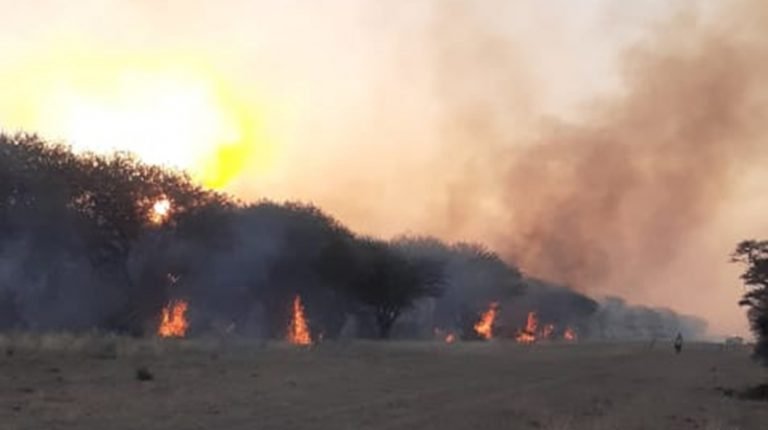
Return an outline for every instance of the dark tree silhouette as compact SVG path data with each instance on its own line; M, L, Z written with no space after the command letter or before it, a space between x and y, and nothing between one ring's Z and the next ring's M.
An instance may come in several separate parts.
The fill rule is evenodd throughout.
M741 277L746 287L743 297L739 304L748 308L747 313L752 331L756 337L757 342L754 351L754 356L763 366L768 366L768 241L748 240L738 244L732 256L732 261L743 264L747 267Z
M395 240L392 245L411 260L425 259L439 262L444 272L443 292L441 299L436 305L434 316L435 325L442 328L459 330L469 339L476 335L473 328L479 314L487 309L491 302L511 299L523 293L525 285L520 271L515 267L505 262L496 254L479 244L460 243L453 245L448 245L434 238L422 237L402 237Z
M360 239L357 245L357 265L355 269L357 277L350 294L360 302L372 310L378 330L378 336L383 339L389 338L392 327L402 312L412 306L417 299L437 296L441 293L442 269L439 263L425 259L418 260L408 259L388 246L385 242L369 239Z
M33 135L0 136L0 263L3 269L0 278L0 290L5 291L6 318L12 314L14 321L6 321L6 325L34 329L63 328L85 328L92 322L91 317L102 318L110 312L107 305L88 315L77 312L77 297L96 301L104 291L99 288L100 280L93 271L88 260L88 245L81 234L90 224L71 207L71 186L65 179L66 172L74 172L77 159L67 148L59 145L50 145ZM22 298L26 303L27 312L22 312Z
M313 333L335 338L351 314L358 318L358 329L386 339L402 313L424 298L441 297L430 304L432 319L424 325L421 310L406 331L429 332L435 327L455 329L471 325L477 313L493 301L510 299L529 289L528 297L539 297L533 304L545 314L549 302L559 315L561 309L592 309L567 298L579 294L555 288L550 294L497 255L480 245L464 244L450 245L431 238L403 238L390 242L358 237L320 209L308 204L263 202L247 205L197 185L185 173L143 163L129 154L76 153L64 145L47 142L34 135L0 135L0 329L63 330L103 329L135 334L154 333L161 309L173 298L190 301L191 332L236 326L242 333L284 337L293 296L301 294ZM154 204L167 201L167 216L155 217ZM756 291L744 299L765 309ZM759 312L751 310L755 324L765 324Z
M353 246L354 236L337 221L312 205L293 203L279 204L266 201L240 208L232 220L237 234L236 254L229 261L238 261L238 270L249 278L244 281L253 298L264 305L269 334L274 337L284 337L292 299L297 294L301 295L313 334L322 332L325 337L332 338L340 331L351 308L350 298L346 293L352 281Z
M153 300L152 295L163 297L163 286L145 282L137 284L128 267L133 247L147 235L165 229L172 229L177 221L215 203L224 204L226 197L198 187L184 174L159 167L146 165L129 155L120 153L104 156L87 153L76 154L67 146L49 143L33 135L19 134L14 136L0 135L0 243L14 250L14 260L20 263L14 273L15 281L23 285L32 284L41 285L34 291L46 298L36 301L59 312L62 319L97 325L103 328L140 334L144 320L158 312L163 300ZM160 199L170 200L173 215L168 222L157 226L151 222L152 207ZM78 295L92 298L98 311L77 308L74 304ZM61 324L55 317L50 324L56 326Z

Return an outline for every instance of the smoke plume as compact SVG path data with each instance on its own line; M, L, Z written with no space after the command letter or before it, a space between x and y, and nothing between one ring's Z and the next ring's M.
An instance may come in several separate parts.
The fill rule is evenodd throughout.
M751 229L733 227L755 199L744 188L745 178L755 175L768 154L765 136L768 78L767 8L758 1L740 1L709 10L686 9L657 25L648 37L639 39L622 52L620 87L585 105L576 113L562 117L543 115L539 99L547 82L532 74L525 61L533 44L507 29L492 10L505 10L501 2L452 2L434 3L427 30L410 43L425 56L414 65L405 61L394 82L380 81L381 89L407 88L412 94L395 102L383 96L368 126L392 138L388 117L402 118L406 125L397 128L403 146L417 147L422 138L437 142L427 158L415 150L396 147L386 160L396 160L398 168L366 153L376 147L376 136L338 164L363 179L347 186L343 170L331 196L318 190L316 199L356 227L386 234L401 228L427 232L444 238L482 240L528 273L563 283L579 290L599 294L614 294L707 315L721 331L738 326L737 288L727 285L726 252L738 237L732 233L758 234L765 224L753 223ZM397 111L400 102L407 113L420 96L431 101L419 116L404 118ZM350 203L339 198L352 190L379 199ZM725 298L734 304L730 313L716 312ZM419 134L406 132L418 120L426 124ZM570 70L563 69L562 79L569 79ZM398 200L396 209L386 206Z
M312 201L356 231L387 238L406 233L429 234L447 241L483 242L527 275L557 281L594 297L603 294L707 317L716 332L746 331L743 313L738 307L737 272L727 264L727 253L740 239L768 234L763 214L768 205L759 197L766 179L760 168L768 157L765 139L768 78L768 8L759 0L663 2L622 2L607 0L572 2L436 0L389 2L336 0L319 3L234 0L220 6L197 0L169 0L162 9L146 1L113 0L107 8L78 8L49 0L45 7L10 5L7 31L0 35L2 80L10 83L0 104L0 126L28 127L45 134L62 130L45 122L58 106L44 93L67 94L58 82L87 83L102 68L110 72L129 66L160 63L175 70L195 63L213 71L263 123L265 139L274 152L268 162L246 166L228 190L247 201L263 198ZM167 151L170 160L195 151L185 147ZM41 109L37 123L24 115ZM57 23L40 30L40 19Z
M577 121L544 121L522 142L514 120L520 101L513 47L475 21L457 25L457 19L466 20L473 8L468 2L448 12L447 22L439 22L438 65L445 129L445 150L454 174L451 186L445 189L447 203L443 209L450 230L468 233L483 229L484 238L527 272L563 282L580 290L643 297L636 292L659 286L677 290L661 296L674 297L698 295L705 286L658 279L679 256L702 250L691 248L697 237L720 228L715 221L745 172L759 167L766 154L765 134L768 66L767 10L761 2L734 2L728 10L718 12L716 22L692 13L682 14L661 26L651 38L626 51L623 57L623 92L588 106ZM703 270L691 265L675 268L686 272ZM479 227L493 219L493 227Z

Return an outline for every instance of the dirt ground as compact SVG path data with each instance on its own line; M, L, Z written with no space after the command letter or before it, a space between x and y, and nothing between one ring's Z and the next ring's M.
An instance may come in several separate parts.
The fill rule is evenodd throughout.
M748 349L726 349L714 344L688 345L681 355L675 355L670 344L606 344L536 345L527 347L505 342L443 344L439 343L371 342L327 343L307 350L286 345L227 340L172 341L66 337L12 338L0 337L0 429L94 429L195 429L218 430L241 429L718 429L768 429L768 403L725 397L718 388L740 389L768 378L768 374L749 359ZM145 382L136 377L138 368L145 368L153 379Z

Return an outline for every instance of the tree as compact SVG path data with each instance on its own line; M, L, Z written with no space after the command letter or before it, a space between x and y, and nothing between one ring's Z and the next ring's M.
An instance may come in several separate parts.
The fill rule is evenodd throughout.
M379 337L383 339L389 338L393 325L402 313L421 298L438 296L441 292L440 285L442 281L442 269L439 263L427 259L415 260L406 258L384 242L366 238L358 240L355 272L356 280L352 285L351 295L373 312Z
M88 247L81 233L88 224L71 206L71 189L62 172L72 171L77 159L67 148L60 145L50 145L33 135L20 135L12 136L0 135L0 263L3 269L0 274L0 289L4 296L6 325L35 329L76 329L88 327L108 313L109 301L86 257ZM78 302L93 302L102 301L102 305L91 308L83 305L78 313Z
M491 302L505 301L522 294L525 286L521 273L517 268L504 260L483 245L470 243L447 244L437 239L428 237L410 237L404 236L394 240L391 245L412 261L425 260L438 262L441 266L443 275L442 284L443 290L440 299L436 301L432 317L434 326L447 329L460 331L470 338L475 335L474 326L479 314L487 309Z
M218 274L218 282L243 285L253 300L263 305L267 333L274 337L284 337L287 323L290 318L291 303L296 295L300 295L314 335L321 333L327 338L334 338L342 328L348 311L352 310L350 298L347 294L352 278L350 269L353 265L353 235L337 221L312 205L296 203L279 204L265 201L238 208L231 221L236 234L233 253L224 255L225 259L218 266L218 271L229 274L224 278ZM218 291L227 291L225 286Z
M755 336L757 341L754 351L754 356L763 366L768 366L768 241L747 240L739 243L732 256L732 261L745 265L746 269L740 277L746 286L746 290L739 304L748 308L747 313L751 329Z
M34 328L101 328L140 333L143 325L158 313L166 295L166 271L157 264L160 282L147 282L129 271L129 262L137 255L133 248L148 237L164 230L171 230L191 216L214 206L231 205L226 197L194 185L189 177L179 172L145 164L128 154L118 153L106 156L88 153L76 154L67 146L47 142L34 135L21 134L12 136L0 134L0 253L7 253L10 267L0 279L0 286L14 292L31 284L37 287L6 300L16 307L20 299L27 301L18 308L28 309L20 317L24 325ZM157 223L152 220L153 206L165 198L170 206L167 222Z

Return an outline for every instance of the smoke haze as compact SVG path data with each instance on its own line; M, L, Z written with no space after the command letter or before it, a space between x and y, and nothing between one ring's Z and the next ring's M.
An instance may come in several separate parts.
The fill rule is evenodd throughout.
M266 142L273 149L269 162L248 165L227 189L243 199L271 198L311 200L358 231L387 237L410 231L453 240L481 241L520 266L524 273L561 282L592 295L619 295L631 302L662 306L707 318L715 333L745 332L743 311L736 306L740 292L735 269L727 265L727 254L739 239L768 234L768 225L760 215L768 206L761 194L765 179L768 70L768 7L756 0L679 2L675 8L662 1L643 2L643 6L612 0L578 2L430 1L375 2L343 0L323 2L232 1L225 6L199 1L137 2L83 2L81 6L50 0L28 6L0 0L0 9L12 15L0 36L0 82L8 94L0 104L0 125L6 128L25 127L68 139L42 112L55 76L79 75L79 67L108 57L118 71L123 57L150 56L167 65L207 63L260 118ZM157 143L130 148L148 157ZM162 162L176 162L172 150Z

